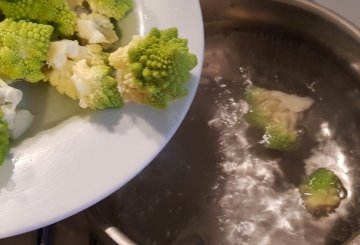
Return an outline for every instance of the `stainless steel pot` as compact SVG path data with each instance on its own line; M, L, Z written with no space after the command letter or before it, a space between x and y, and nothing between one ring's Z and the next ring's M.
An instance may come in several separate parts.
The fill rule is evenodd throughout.
M192 107L181 127L170 143L146 169L124 187L103 201L87 211L94 228L102 236L117 237L122 245L130 242L127 237L139 244L341 244L347 241L353 244L359 244L357 236L350 240L360 228L360 77L360 33L356 28L335 14L308 1L274 0L203 0L202 4L206 33L205 63L200 87ZM302 121L303 135L301 147L294 152L284 153L265 150L259 141L259 133L246 126L241 117L244 111L242 100L243 89L250 82L265 87L311 97L316 103ZM301 205L297 189L306 173L319 166L330 167L341 176L349 194L334 214L317 219L306 212Z

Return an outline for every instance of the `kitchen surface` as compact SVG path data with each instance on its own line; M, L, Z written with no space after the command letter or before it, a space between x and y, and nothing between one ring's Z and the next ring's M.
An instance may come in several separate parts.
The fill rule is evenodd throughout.
M239 89L230 78L223 75L238 73L244 83L249 79L249 74L254 72L245 67L222 68L217 64L226 59L218 47L222 42L215 31L206 36L207 46L211 52L205 52L204 75L193 105L183 123L170 142L156 158L137 176L121 189L101 202L86 210L64 220L38 230L0 240L0 245L67 245L148 244L206 245L209 241L201 234L213 234L212 244L221 243L215 239L225 233L232 239L238 239L242 245L249 241L253 244L262 244L263 240L255 240L248 237L254 227L251 223L242 222L236 223L237 216L244 219L248 218L245 209L241 212L231 212L237 204L236 196L239 200L248 189L234 192L235 186L250 184L241 182L234 174L242 175L230 163L235 156L248 157L245 152L239 152L234 148L225 148L225 142L248 144L240 137L245 137L247 132L235 133L233 126L238 124L236 117L229 109L241 115L244 106L235 95L231 94L230 90ZM355 0L317 0L318 3L336 11L360 27L360 17L357 12L360 6L360 2ZM274 194L270 188L266 189L266 184L274 180L258 180L256 174L251 172L251 167L247 167L244 171L251 176L254 174L254 185L264 184L264 192L260 192L255 195L266 197L269 202L276 202ZM282 230L291 232L291 228L284 218L269 236L269 239L276 236L284 236L283 242L291 243L295 237L283 235ZM239 36L233 38L243 39L236 44L252 48L252 36ZM241 204L253 213L257 213L250 203L257 201L249 199L249 203L245 202ZM295 201L287 206L294 214L299 214ZM202 110L201 105L212 104L216 105L212 111ZM244 231L241 238L230 236L236 233L236 229ZM269 37L264 36L258 42L259 47L268 48L262 42ZM297 197L294 192L284 191L287 198ZM228 128L225 132L219 127L221 123L226 124ZM258 227L260 232L270 224L263 224ZM281 171L291 173L285 166L281 165ZM285 56L290 52L287 48L281 49ZM278 170L265 167L262 172ZM314 226L314 232L326 232ZM282 209L287 208L279 202L277 208ZM322 65L331 67L333 65L325 61ZM270 213L266 218L271 221L274 217ZM223 146L219 154L215 154L219 146ZM296 184L301 181L295 178L291 184ZM298 225L295 215L292 224ZM280 44L293 45L280 40ZM202 6L206 6L206 0L202 0ZM198 182L198 176L202 176L202 182ZM221 221L220 231L216 224ZM229 38L234 34L226 33ZM220 203L221 209L214 203ZM241 60L233 60L241 64ZM253 149L261 154L261 150ZM281 184L279 188L287 188ZM192 135L195 130L197 135ZM206 28L216 29L210 26ZM179 156L175 160L174 155ZM229 40L229 45L233 45Z

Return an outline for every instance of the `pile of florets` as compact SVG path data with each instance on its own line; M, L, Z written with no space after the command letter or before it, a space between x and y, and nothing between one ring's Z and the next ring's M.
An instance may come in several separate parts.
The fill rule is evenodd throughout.
M196 56L190 53L187 44L187 40L179 38L176 27L164 30L152 29L147 36L134 36L133 40L125 47L119 47L118 42L119 38L115 23L123 18L134 8L133 0L0 0L0 11L4 17L0 23L0 102L0 165L4 160L9 147L11 135L19 137L30 124L32 117L31 113L15 109L22 96L22 92L9 86L13 82L21 80L33 83L45 81L56 88L60 93L78 101L80 107L96 110L111 108L119 108L129 101L161 108L166 107L169 102L186 94L186 85L190 77L190 71L197 63ZM19 114L23 123L16 123ZM108 50L117 50L112 53Z

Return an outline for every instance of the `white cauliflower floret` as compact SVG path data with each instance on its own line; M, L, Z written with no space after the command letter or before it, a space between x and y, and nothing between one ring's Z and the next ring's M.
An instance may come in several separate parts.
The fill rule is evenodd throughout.
M75 100L79 100L80 107L84 108L101 109L118 107L122 106L122 99L117 87L117 83L115 79L110 76L111 69L107 64L108 54L103 52L102 47L97 44L90 44L86 46L80 46L77 41L61 40L51 44L51 48L48 55L48 64L50 68L45 74L47 79L61 94L64 94Z
M23 96L23 94L21 90L11 87L6 83L0 79L0 108L2 116L1 120L2 120L6 123L10 133L10 136L15 139L21 136L30 126L33 120L33 115L29 111L17 109L17 107Z
M4 81L0 80L0 107L2 114L3 112L2 119L2 120L6 121L9 129L12 129L14 126L14 121L16 114L16 108L19 103L21 100L23 95L22 91L19 90L11 87L7 85Z
M78 33L78 37L88 40L88 43L111 44L114 43L119 39L115 32L114 27L109 18L101 14L95 13L88 14L82 13L79 17L77 21Z
M48 80L61 94L65 94L74 100L78 99L78 97L75 86L71 80L72 72L72 66L76 63L75 59L77 59L80 55L80 46L78 41L66 40L62 40L60 41L56 41L51 43L48 54L48 58L47 62L48 66L52 69L45 72L46 80Z
M77 58L80 54L80 46L78 42L79 41L67 40L60 40L62 41L57 41L51 42L48 53L48 57L47 62L48 66L53 68L60 69L66 64L69 59L73 59Z

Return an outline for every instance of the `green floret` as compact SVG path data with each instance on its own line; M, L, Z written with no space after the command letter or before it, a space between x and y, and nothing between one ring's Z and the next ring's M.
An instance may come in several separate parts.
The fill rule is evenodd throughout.
M278 91L273 91L251 86L246 91L244 97L249 106L249 110L244 118L252 126L262 129L264 132L263 140L266 148L285 151L294 149L298 143L298 131L296 127L298 120L302 117L302 112L308 109L312 105L313 101L309 98L299 97L295 95L291 95Z
M160 30L154 27L147 36L143 37L135 36L131 42L125 47L121 47L109 56L110 65L117 69L117 78L123 97L127 100L160 108L165 108L169 101L186 95L187 91L185 87L190 78L190 70L197 65L197 59L195 55L190 53L187 44L187 40L178 38L178 33L176 28Z
M122 19L126 14L127 13L133 9L133 0L88 0L88 2L92 11L98 13L105 15L109 17L112 17L118 20Z
M305 206L309 212L317 214L326 214L335 210L339 205L342 199L346 198L346 191L341 181L337 175L330 170L323 168L319 168L306 178L304 182L300 188L300 193L303 200Z
M120 93L117 88L117 83L115 79L109 75L110 69L108 66L103 65L99 65L91 67L88 66L86 60L82 60L75 64L73 70L74 74L72 77L78 92L80 100L80 106L84 108L88 107L95 110L99 109L112 108L117 108L122 106L123 104Z
M9 130L6 122L0 120L0 165L2 165L2 164L6 158L9 150L10 139ZM1 116L2 118L2 115Z
M272 111L266 106L269 106L269 102L266 103L266 100L268 100L268 98L265 93L265 90L254 86L253 86L245 91L245 101L249 104L250 108L249 112L245 115L245 118L247 122L256 127L262 128L266 128L267 125L269 120L270 120L272 115ZM258 106L258 105L262 105L263 106Z
M65 0L0 0L0 8L3 13L7 18L11 18L17 20L23 20L30 21L43 24L50 24L54 26L57 33L62 34L60 35L70 36L74 34L76 26L76 15L70 8Z
M45 63L50 42L50 38L53 31L53 26L38 24L22 21L17 22L10 19L6 19L0 23L0 73L4 78L12 80L19 79L23 79L33 83L43 79L44 75L41 69Z
M117 87L117 81L111 76L112 70L108 65L108 54L103 52L101 45L96 44L92 44L85 46L80 46L77 41L63 39L63 40L52 42L49 50L47 63L49 67L45 72L47 81L57 89L61 93L75 100L79 100L79 105L83 108L90 108L95 110L100 109L121 107L123 103L120 92Z
M298 133L294 130L289 130L285 128L280 124L273 124L275 125L271 125L267 126L265 132L264 137L265 147L271 149L275 149L285 151L291 150L296 148L298 143Z
M84 47L80 47L80 56L86 58L90 66L101 65L108 65L108 61L109 53L104 52L102 46L97 44L88 44L88 45Z

